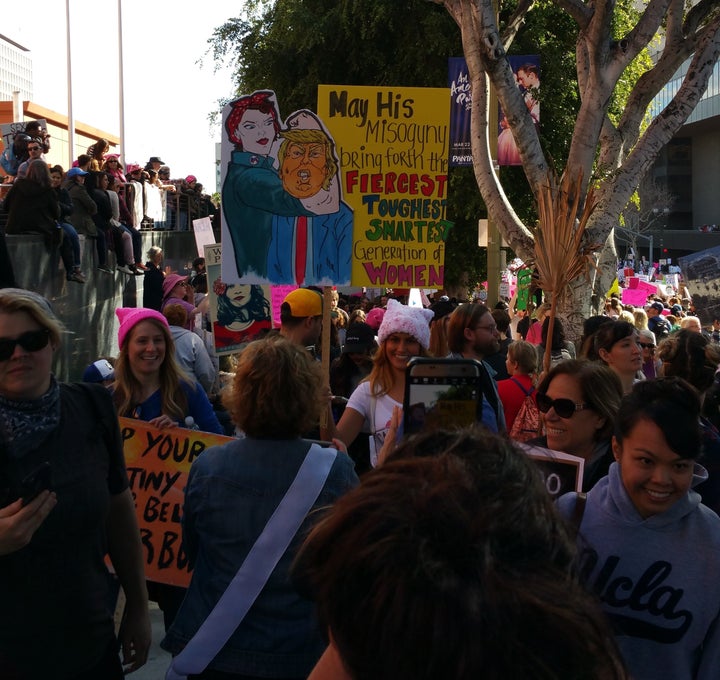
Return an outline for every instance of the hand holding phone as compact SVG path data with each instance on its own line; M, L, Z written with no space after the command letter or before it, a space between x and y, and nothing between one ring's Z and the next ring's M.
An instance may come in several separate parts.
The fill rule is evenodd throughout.
M405 434L412 434L422 431L443 428L452 428L468 426L480 420L482 412L481 364L473 359L440 359L413 357L409 362L407 368L403 409Z
M40 527L57 503L57 499L54 493L41 492L38 497L24 505L21 498L6 506L0 508L0 556L7 555L17 551L29 544L36 530Z
M25 506L32 502L43 490L51 490L52 484L51 466L49 462L45 461L27 475L21 482L20 493L22 500L22 505Z

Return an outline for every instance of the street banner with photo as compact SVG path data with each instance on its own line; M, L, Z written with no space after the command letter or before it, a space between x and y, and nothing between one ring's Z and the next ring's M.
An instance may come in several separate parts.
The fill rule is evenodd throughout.
M536 55L510 55L508 59L514 75L516 84L520 91L529 112L536 127L540 125L540 101L538 96L540 89L540 57ZM502 107L498 103L498 123L497 160L499 165L504 166L522 164L516 143Z
M187 556L182 548L182 533L181 522L185 488L192 462L207 448L233 441L230 437L177 427L160 430L143 421L121 417L119 422L123 443L124 455L131 491L133 495L143 548L145 575L148 580L186 587L190 580L190 569Z
M210 304L210 317L212 325L215 351L218 356L238 352L248 343L261 337L263 333L272 327L270 299L270 286L263 286L255 284L225 283L221 274L222 244L205 245L205 255L208 280L208 292Z
M357 286L403 288L441 288L443 283L446 240L453 225L446 217L449 112L448 88L418 88L320 85L318 89L318 113L327 125L338 145L344 198L354 211L355 223L352 247L352 283Z
M274 91L264 90L234 99L223 108L222 181L222 240L225 245L222 258L222 279L227 284L341 285L350 285L353 223L353 211L342 199L338 157L333 139L320 117L308 110L296 111L283 121Z
M450 90L450 101L451 105L449 163L449 167L472 166L472 155L470 131L472 96L468 69L465 57L450 57L448 61L448 86Z
M515 442L538 466L544 484L549 494L554 499L568 492L581 492L584 470L584 459L561 452L542 447L520 442Z
M700 320L703 325L710 325L715 318L720 318L720 245L712 248L679 258L678 263L682 272L684 284L692 296L693 305Z

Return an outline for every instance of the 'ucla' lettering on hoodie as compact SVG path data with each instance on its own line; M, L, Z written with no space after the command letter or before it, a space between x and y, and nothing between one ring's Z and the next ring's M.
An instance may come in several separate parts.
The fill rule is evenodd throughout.
M644 519L636 510L623 486L618 463L612 463L608 474L589 493L578 540L583 577L588 587L597 593L614 628L617 642L634 680L669 678L675 680L717 680L720 676L720 520L713 511L701 504L700 495L692 490L665 512ZM575 506L575 494L567 494L557 501L560 512L569 520ZM694 482L702 481L708 475L701 466L696 466L700 474Z

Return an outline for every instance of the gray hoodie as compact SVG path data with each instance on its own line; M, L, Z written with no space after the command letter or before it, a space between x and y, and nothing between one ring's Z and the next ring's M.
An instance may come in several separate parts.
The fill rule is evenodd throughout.
M578 536L582 574L589 588L598 594L615 632L616 640L634 680L657 680L661 678L676 680L717 680L720 675L720 519L714 512L702 504L700 495L691 490L668 510L645 519L637 512L622 483L618 463L612 463L607 477L601 479L589 493ZM567 519L572 518L576 494L570 492L556 501L561 514ZM707 479L707 472L697 464L694 484Z

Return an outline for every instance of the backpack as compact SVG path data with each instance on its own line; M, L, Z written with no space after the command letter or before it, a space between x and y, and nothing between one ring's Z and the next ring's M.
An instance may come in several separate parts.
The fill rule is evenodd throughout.
M523 391L525 397L511 428L509 434L510 438L516 441L524 442L537 437L539 433L540 421L539 410L532 396L536 389L531 387L529 391L524 388L520 382L513 377L509 378Z

